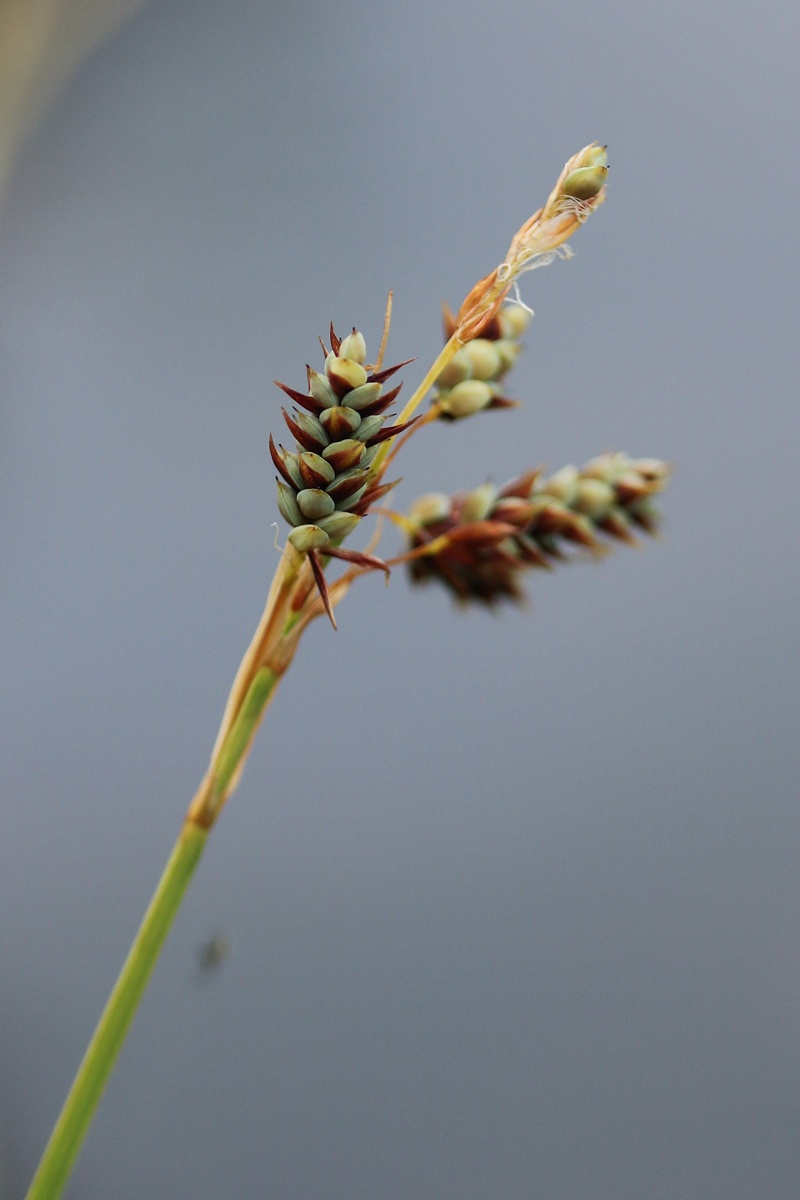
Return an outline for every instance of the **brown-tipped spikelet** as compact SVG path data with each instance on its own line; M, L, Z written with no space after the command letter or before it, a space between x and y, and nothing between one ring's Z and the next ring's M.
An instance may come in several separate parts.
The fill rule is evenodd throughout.
M532 314L519 304L510 304L500 309L483 328L481 335L462 345L438 377L433 402L441 418L452 421L472 415L485 409L511 407L515 403L501 394L499 385L522 351L521 338ZM445 311L445 338L449 338L455 326L455 318Z
M279 511L292 527L288 540L300 553L330 552L353 530L372 502L386 491L370 468L379 445L411 424L387 426L385 412L399 393L399 385L384 393L382 384L404 364L378 370L365 365L366 348L363 336L356 330L341 340L330 327L330 352L322 345L326 356L322 374L307 366L307 393L303 393L279 382L278 386L298 405L290 414L282 410L288 428L298 444L295 453L277 445L270 436L270 454L280 476L277 480Z
M491 604L503 599L522 600L520 573L529 568L550 566L553 560L564 558L566 544L573 543L595 552L602 548L601 535L633 543L636 527L653 534L658 526L658 515L650 498L664 487L670 471L668 465L656 459L634 460L624 453L607 453L592 460L580 469L568 465L549 478L533 470L499 488L489 484L453 497L435 493L416 500L408 515L410 570L415 582L438 577L461 602L475 601Z

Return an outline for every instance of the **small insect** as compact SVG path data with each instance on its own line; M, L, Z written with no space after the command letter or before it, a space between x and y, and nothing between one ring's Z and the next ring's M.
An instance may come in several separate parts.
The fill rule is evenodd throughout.
M198 947L197 954L198 971L204 975L209 975L219 970L232 955L234 944L233 938L224 930L219 930L206 940L202 945Z

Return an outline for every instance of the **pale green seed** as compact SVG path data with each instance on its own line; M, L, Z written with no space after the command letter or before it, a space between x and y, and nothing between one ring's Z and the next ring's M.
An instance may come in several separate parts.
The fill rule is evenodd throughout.
M472 415L485 408L490 402L492 398L492 391L488 384L479 380L465 380L454 387L442 401L442 412L453 418L462 418Z
M386 418L378 415L372 415L363 419L359 427L355 432L355 437L360 441L365 442L379 431L384 423Z
M363 496L367 489L366 484L345 499L338 502L336 506L337 511L347 512L356 506Z
M282 454L284 463L295 484L297 489L304 487L305 485L299 470L299 456L291 451L282 450Z
M290 525L298 526L304 523L304 518L299 508L295 493L283 480L277 480L277 502L280 513Z
M596 478L611 483L617 475L628 468L630 461L627 455L617 452L601 454L588 461L583 467L581 471L582 476Z
M354 389L360 387L367 382L367 373L363 366L353 360L332 355L326 362L325 370L328 378L334 382L334 390L338 392L337 384L348 389Z
M494 343L488 339L478 338L468 343L465 348L472 366L472 377L477 380L488 381L493 380L499 372L501 363L500 357Z
M320 447L326 446L330 440L322 425L319 420L307 412L300 410L296 410L293 414L294 420L306 434L319 443ZM323 410L326 412L331 410Z
M549 478L541 487L536 489L556 498L568 506L572 503L577 493L578 471L574 465L566 465Z
M439 388L443 390L450 389L459 383L471 377L472 373L472 365L466 347L461 347L437 378L436 383Z
M503 334L507 337L518 338L524 333L532 317L532 313L517 303L510 303L501 308L499 318Z
M519 342L509 338L503 338L496 341L494 345L500 360L500 367L497 373L498 378L513 366L520 354L522 348Z
M451 498L444 493L429 493L421 496L414 501L409 510L408 517L415 525L423 527L437 523L445 519L450 515L451 507Z
M361 518L355 514L346 512L336 511L331 515L320 520L318 524L329 536L333 540L341 540L356 528Z
M368 481L369 469L359 466L340 472L336 477L335 481L326 489L335 501L337 508L345 508L343 501L353 495L355 491Z
M607 145L598 145L588 149L582 165L585 167L599 167L597 166L608 167L608 162Z
M583 478L578 482L577 492L573 505L580 512L584 514L593 521L601 521L613 505L615 498L615 493L609 484L601 480L588 478Z
M354 330L351 334L345 337L342 341L339 348L339 357L351 360L359 364L364 364L366 357L366 344L363 335L358 331Z
M485 519L489 514L497 496L497 490L495 486L487 483L470 492L465 499L461 511L461 518L465 521L477 521Z
M336 506L332 498L323 490L316 488L305 488L297 493L297 504L304 517L310 521L317 521L333 512Z
M328 407L338 404L338 399L332 389L327 377L309 368L309 390L310 394L318 403Z
M563 194L579 200L588 200L597 196L604 186L608 173L608 168L604 166L590 166L579 168L569 173L562 185Z
M355 410L359 411L365 406L374 403L379 397L382 390L381 384L376 382L369 382L347 393L346 398L347 406Z
M331 460L336 471L340 472L361 464L367 465L365 461L366 453L363 443L355 439L342 439L327 446L323 452L323 457L327 460Z
M329 535L316 524L305 524L292 529L288 535L288 541L301 553L322 548L329 542Z
M333 430L332 436L335 436L336 440L340 440L345 431L353 433L358 429L362 419L357 412L348 406L337 406L326 409L320 414L320 420L326 432Z

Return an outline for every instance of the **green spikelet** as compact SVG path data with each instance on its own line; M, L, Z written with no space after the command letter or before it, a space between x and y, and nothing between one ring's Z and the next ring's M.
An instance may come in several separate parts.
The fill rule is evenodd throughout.
M458 420L489 408L510 407L513 402L501 395L500 384L522 350L521 337L532 315L518 304L503 307L482 331L481 336L470 340L460 348L438 377L434 401L443 420ZM452 318L446 313L445 332L448 337L452 331Z
M283 416L298 445L295 453L269 439L270 455L279 475L277 482L279 512L292 527L288 539L301 554L337 546L355 528L372 503L383 491L370 469L379 445L410 425L387 425L385 412L399 393L399 385L384 393L383 384L402 364L376 371L365 365L366 347L363 336L356 330L341 341L330 327L330 344L322 374L307 366L307 393L302 393L282 383L277 384L298 407Z

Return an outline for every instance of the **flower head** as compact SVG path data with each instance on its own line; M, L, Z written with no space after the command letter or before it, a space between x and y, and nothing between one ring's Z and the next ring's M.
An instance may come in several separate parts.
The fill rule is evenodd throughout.
M664 487L670 471L666 463L653 459L634 460L624 453L609 453L595 458L580 469L569 465L547 479L534 469L498 488L490 484L451 497L434 492L415 501L406 519L411 577L417 582L437 577L461 602L476 601L491 605L502 599L522 600L521 574L532 567L547 567L564 556L569 543L596 553L603 549L602 535L631 543L636 541L633 530L637 527L653 534L658 526L658 516L650 497Z
M270 436L270 454L280 476L277 481L279 511L292 527L288 540L300 553L325 549L326 554L352 532L373 502L388 489L381 487L370 469L379 444L399 433L408 425L386 425L385 411L400 392L399 385L384 393L383 385L404 363L380 370L365 365L366 348L363 336L356 330L341 340L330 327L331 350L322 345L325 356L323 373L307 367L308 390L305 394L284 384L276 384L298 405L291 414L282 409L287 426L298 444L295 453L277 445Z

